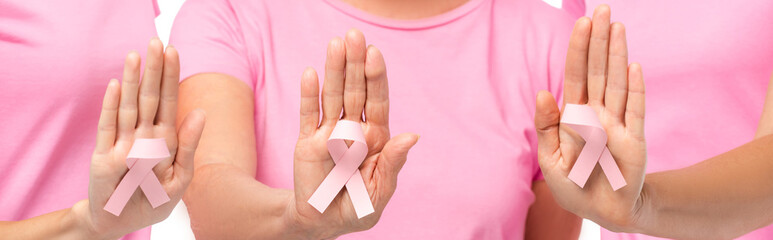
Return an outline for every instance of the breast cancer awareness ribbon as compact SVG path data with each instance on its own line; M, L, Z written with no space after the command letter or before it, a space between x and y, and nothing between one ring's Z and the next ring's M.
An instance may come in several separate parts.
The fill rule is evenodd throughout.
M322 214L339 192L345 185L348 192L358 218L361 218L374 212L374 210L362 177L358 168L364 160L368 152L368 148L365 139L360 123L346 120L340 120L336 125L329 138L327 144L328 150L336 165L326 177L307 202ZM353 140L351 146L347 147L345 140Z
M582 188L588 179L597 162L601 165L601 168L611 185L614 191L626 185L626 182L614 159L610 153L606 145L607 141L607 135L599 120L596 112L590 107L586 105L566 104L564 112L560 122L567 125L578 133L586 142L570 172L568 178Z
M137 188L139 186L149 201L152 207L155 208L169 201L170 199L152 170L154 166L164 159L170 157L166 142L164 138L158 138L154 139L136 139L128 154L126 161L129 170L120 182L106 204L104 209L114 215L119 216L130 198Z

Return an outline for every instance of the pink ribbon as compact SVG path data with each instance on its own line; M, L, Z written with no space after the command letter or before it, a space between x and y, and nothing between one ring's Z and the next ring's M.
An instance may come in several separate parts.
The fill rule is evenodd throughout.
M327 143L328 150L336 165L326 177L307 202L322 214L345 185L359 219L374 212L374 210L362 177L358 168L362 163L367 155L368 149L360 123L346 120L340 120L332 132ZM353 140L352 146L347 147L345 140Z
M170 199L152 170L154 166L164 159L170 157L166 142L164 138L158 138L154 139L136 139L128 154L126 161L129 170L118 185L106 204L104 209L118 217L138 186L141 188L153 208L155 208L169 201Z
M586 105L566 104L564 112L560 122L567 125L581 135L586 142L569 174L568 178L582 188L588 179L597 162L601 165L601 168L611 185L614 191L626 185L626 182L614 159L610 153L606 145L607 141L607 135L599 120L596 112L590 107Z

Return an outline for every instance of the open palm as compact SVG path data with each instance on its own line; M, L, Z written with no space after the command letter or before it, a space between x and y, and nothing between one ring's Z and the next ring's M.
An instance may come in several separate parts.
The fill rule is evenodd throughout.
M103 102L103 108L100 117L96 147L92 157L89 186L89 222L94 231L116 238L165 219L180 199L192 177L193 171L193 155L204 126L204 115L202 111L195 111L188 115L178 131L175 126L177 107L177 89L179 78L179 61L176 49L169 47L165 53L161 41L155 38L149 44L144 74L140 85L140 56L134 51L127 56L124 69L123 84L114 79L110 81ZM106 203L127 171L126 158L134 142L137 138L164 138L172 156L164 159L154 167L153 171L172 200L154 209L150 204L142 191L135 191L119 216L115 216L103 209Z
M303 75L301 85L301 121L300 134L294 154L294 189L295 193L293 215L300 225L315 232L310 235L322 238L335 237L345 233L365 230L375 225L396 187L397 175L404 164L409 150L418 140L418 136L414 134L402 134L390 139L388 118L389 106L386 67L381 53L373 46L366 46L362 33L356 30L350 30L343 41L337 37L330 42L328 49L323 90L321 95L323 116L320 124L319 84L316 72L312 69L307 69ZM358 220L347 191L341 191L324 212L320 213L307 202L312 194L335 165L327 149L328 138L339 119L361 122L369 151L366 158L359 169L376 212Z
M583 189L579 187L567 177L584 145L584 140L568 126L559 123L560 113L553 97L548 92L540 92L538 96L535 123L538 132L539 144L539 163L549 186L558 203L563 207L579 216L593 220L603 226L625 226L634 221L642 199L641 193L646 167L646 145L644 137L644 86L641 68L638 64L628 65L627 49L624 26L619 23L610 24L610 11L608 6L602 5L596 9L592 19L582 18L577 21L573 31L567 56L564 87L564 102L572 104L586 104L594 109L608 135L607 147L618 165L628 185L615 192L601 170L596 166Z

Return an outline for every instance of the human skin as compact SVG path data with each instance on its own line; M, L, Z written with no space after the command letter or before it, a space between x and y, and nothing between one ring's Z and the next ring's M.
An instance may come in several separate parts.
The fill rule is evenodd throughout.
M755 139L760 138L764 136L769 135L773 133L773 75L771 75L767 91L766 98L762 113L755 136Z
M366 45L364 36L358 30L350 30L344 39L334 38L328 46L324 86L320 96L318 78L314 69L306 69L301 78L300 134L294 154L294 190L270 188L255 180L255 150L252 110L253 99L251 90L239 80L222 74L197 74L181 84L181 112L195 107L211 109L210 128L206 128L195 163L197 175L185 197L192 221L192 226L197 238L253 238L264 239L289 238L322 239L333 238L349 232L366 230L375 225L396 187L397 176L407 158L408 150L419 140L417 134L401 134L391 138L388 123L389 106L386 68L383 58L377 48ZM306 201L334 165L326 149L327 138L342 114L345 120L360 121L364 112L363 128L369 152L360 169L367 189L376 212L360 219L357 218L347 192L340 193L322 215ZM251 204L235 204L247 201ZM324 118L318 119L321 111ZM215 204L222 207L212 208Z
M204 112L200 110L191 111L181 123L178 131L176 127L177 98L179 75L179 60L176 50L172 47L168 47L165 52L160 40L154 38L149 44L144 74L140 75L140 55L133 51L127 56L124 69L123 84L114 79L109 82L104 98L98 127L96 145L91 161L88 199L80 201L70 208L57 211L21 221L0 222L0 237L11 239L114 239L161 221L169 215L176 204L181 198L193 175L193 156L203 129L205 120ZM162 160L153 170L171 200L153 209L144 194L134 193L119 216L115 216L103 209L107 201L126 172L126 158L135 138L165 138L171 154L169 158Z
M686 168L645 175L646 165L646 149L643 132L644 106L644 87L641 67L636 64L627 65L624 27L620 23L609 24L610 9L607 5L597 7L592 20L583 17L575 24L567 60L567 74L564 100L569 103L588 104L595 108L609 136L608 146L629 185L614 192L600 171L595 171L582 190L566 178L583 144L559 123L560 113L552 97L545 93L538 97L535 125L538 129L540 164L550 187L561 206L581 217L589 219L612 231L638 233L660 237L682 239L732 239L773 222L773 189L767 186L773 181L773 160L773 137L771 133L773 116L770 87L756 138L744 145ZM607 43L609 48L597 47L593 44ZM608 72L607 78L601 74L602 70ZM614 96L624 93L627 87L627 96Z
M194 108L202 108L209 113L208 123L195 161L196 175L184 199L189 210L193 231L199 239L223 238L256 238L260 239L295 238L318 239L333 238L346 233L365 230L375 225L387 201L394 191L397 175L409 148L418 139L411 135L398 135L387 142L386 131L375 127L366 128L367 143L376 142L377 149L383 148L384 161L389 162L383 169L371 166L373 161L366 159L361 169L364 177L373 176L377 179L384 179L381 184L365 181L377 213L357 221L345 192L334 201L333 211L341 214L320 214L304 202L331 166L326 152L321 151L323 137L305 137L303 125L296 150L294 171L295 179L293 190L271 188L255 180L257 155L255 147L254 124L254 95L250 88L240 80L224 74L206 73L192 76L181 83L181 115ZM532 186L536 199L528 214L526 235L527 239L544 239L548 238L571 239L579 235L580 219L571 213L564 210L554 202L545 181L537 181ZM342 72L349 71L350 44L365 52L365 77L368 84L386 71L381 54L375 47L368 47L350 32L345 39L333 39L328 47L325 82L341 78ZM352 5L376 15L399 19L413 19L433 16L457 7L468 1L347 1ZM298 167L298 162L321 161L328 162L302 170ZM330 131L330 122L337 118L323 118L319 132L326 133ZM328 88L326 84L322 91L323 111L326 103L325 96L341 94L327 92ZM299 160L299 153L315 149L313 154L303 154L307 159ZM365 103L366 120L369 113L369 107L378 105ZM304 76L316 75L307 71ZM372 93L366 93L369 102ZM305 146L313 142L313 147ZM303 96L311 98L312 94Z

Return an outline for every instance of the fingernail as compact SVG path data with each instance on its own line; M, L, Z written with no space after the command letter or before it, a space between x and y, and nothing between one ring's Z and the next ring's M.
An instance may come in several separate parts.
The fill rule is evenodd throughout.
M139 57L139 52L136 50L132 50L127 54L127 58L130 57L135 56Z

